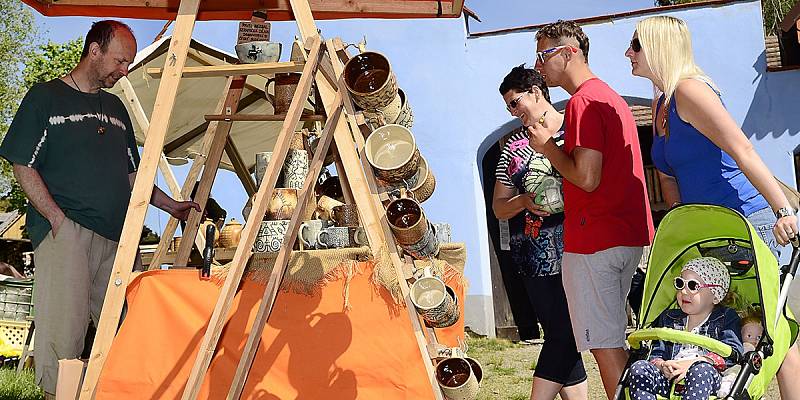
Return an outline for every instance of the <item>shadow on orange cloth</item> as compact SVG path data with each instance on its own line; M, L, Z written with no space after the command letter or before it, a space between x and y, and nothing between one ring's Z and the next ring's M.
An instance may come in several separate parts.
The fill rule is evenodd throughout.
M407 312L393 304L384 289L378 292L370 281L373 263L359 263L359 271L350 282L349 297L352 310L344 311L343 280L329 281L319 293L312 295L280 292L266 326L243 392L243 399L306 399L310 400L357 399L428 399L433 397L431 387L418 348ZM175 399L181 396L221 289L216 283L200 280L198 272L191 270L145 272L130 283L127 294L128 312L111 348L97 388L96 399ZM266 285L245 279L236 298L199 396L203 399L225 399L249 331ZM437 329L438 340L447 347L455 346L464 329L463 318L451 328ZM453 279L449 284L458 295L462 316L464 288Z

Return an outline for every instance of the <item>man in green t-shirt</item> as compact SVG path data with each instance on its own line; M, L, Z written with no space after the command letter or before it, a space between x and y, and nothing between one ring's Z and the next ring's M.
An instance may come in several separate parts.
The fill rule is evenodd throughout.
M123 225L139 160L139 156L129 115L119 98L102 90L111 87L127 73L136 53L136 41L130 28L123 23L109 20L94 23L87 35L79 64L67 76L33 86L25 97L0 148L0 155L12 163L15 176L28 197L27 228L33 245L36 265L34 298L36 333L35 341L36 379L50 398L55 391L59 359L77 358L81 354L90 317L97 326ZM191 201L177 202L155 186L150 203L184 221L192 208L200 211L199 205Z

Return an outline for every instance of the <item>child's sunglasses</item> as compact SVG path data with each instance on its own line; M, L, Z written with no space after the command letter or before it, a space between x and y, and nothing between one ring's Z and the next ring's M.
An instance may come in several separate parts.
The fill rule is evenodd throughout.
M685 279L679 276L674 278L674 285L675 289L679 291L684 289L685 286L689 292L693 294L704 288L721 287L721 285L713 284L703 284L698 281L694 279Z

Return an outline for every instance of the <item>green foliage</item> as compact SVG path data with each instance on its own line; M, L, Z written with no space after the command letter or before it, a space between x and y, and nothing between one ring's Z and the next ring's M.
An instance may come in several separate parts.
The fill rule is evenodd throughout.
M50 42L41 46L25 63L24 76L24 81L27 89L35 84L48 81L68 74L79 62L83 44L83 38L77 38L73 40L62 44Z
M0 22L0 140L4 137L8 129L25 92L36 83L44 82L67 74L79 61L83 40L80 38L61 44L51 42L37 47L38 38L33 17L28 9L21 2L14 0L0 0L0 9L4 10L5 15ZM26 196L13 176L12 166L4 158L0 161L0 211L23 210L26 204Z
M36 386L34 373L32 369L24 369L17 377L15 369L3 368L0 371L0 400L39 400L44 398L44 393L40 388Z
M159 243L160 239L159 235L157 234L148 227L143 225L142 233L140 239L140 245L150 245Z
M762 8L764 30L766 34L775 34L779 28L778 26L783 18L798 0L761 0ZM706 0L656 0L656 5L667 5L693 3Z

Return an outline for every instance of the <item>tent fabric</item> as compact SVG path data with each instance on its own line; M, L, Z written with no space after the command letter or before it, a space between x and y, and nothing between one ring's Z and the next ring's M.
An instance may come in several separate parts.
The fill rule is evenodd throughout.
M205 129L201 130L194 138L173 149L171 143L205 123L204 114L216 114L215 109L223 93L227 78L223 77L183 78L179 86L173 111L165 138L165 154L171 164L179 165L186 163L186 159L202 154L202 146ZM129 70L128 78L132 85L148 119L152 114L160 80L152 77L146 73L148 68L163 68L171 37L167 36L138 52ZM250 170L254 169L256 152L272 151L283 124L283 121L251 122L233 122L230 135L245 164ZM208 62L214 65L238 63L238 59L232 55L192 39L190 46L190 54L186 62L186 67L203 66ZM242 99L254 94L258 99L239 113L246 114L274 115L274 108L266 99L265 89L268 79L260 75L249 75L247 79L247 84L242 93ZM108 91L120 97L131 115L137 144L144 145L145 133L135 118L129 102L126 101L120 85L117 85ZM220 167L233 171L232 164L227 154L223 154ZM288 55L289 46L284 48L284 53ZM300 122L297 129L302 128L304 123ZM274 85L270 85L270 90L274 90Z
M388 400L432 398L432 392L419 351L407 312L396 307L388 293L371 283L373 263L361 262L349 285L350 311L345 311L343 303L344 280L329 281L321 291L312 295L284 292L279 293L269 320L263 331L260 344L247 380L242 399L351 399L362 398ZM181 396L221 288L213 281L200 280L194 269L144 272L130 283L127 294L128 312L111 348L97 388L97 399L175 399ZM234 301L232 309L198 398L209 399L225 398L266 285L245 279ZM447 347L456 346L464 331L463 318L453 327L436 330L439 341ZM459 277L447 282L457 294L462 314L464 290Z
M332 2L328 0L310 0L310 4L314 18L319 20L357 18L378 18L395 19L445 17L457 17L461 15L464 1L444 0L428 0L378 1L358 0L342 2ZM180 2L176 0L143 1L139 5L129 0L113 0L105 1L100 5L86 5L85 2L70 0L55 2L51 0L22 0L44 16L85 16L169 20L175 20ZM294 20L294 16L289 10L289 1L285 0L270 2L251 0L206 0L201 2L197 20L250 20L253 9L266 9L270 21Z

